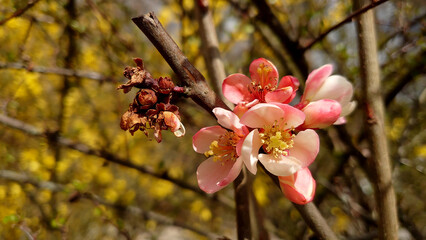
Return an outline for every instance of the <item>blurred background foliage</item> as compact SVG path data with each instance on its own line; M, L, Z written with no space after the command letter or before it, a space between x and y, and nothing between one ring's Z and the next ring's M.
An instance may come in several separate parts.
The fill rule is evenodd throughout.
M195 171L198 165L205 157L192 151L192 135L202 127L217 124L213 118L189 100L183 99L178 103L187 132L183 138L177 139L169 132L163 133L163 142L159 144L139 131L133 136L119 128L120 118L133 98L135 90L126 95L115 88L126 80L122 75L125 66L133 66L133 57L140 57L154 77L169 76L177 80L159 53L132 22L131 18L153 11L192 63L207 77L207 70L204 62L193 0L138 1L134 0L31 0L0 0L0 170L0 239L134 239L204 239L215 235L235 238L235 223L232 186L212 196L204 194L197 187ZM425 127L425 10L423 1L391 1L379 6L376 12L379 54L387 114L386 123L397 194L402 239L413 239L426 234ZM341 140L341 130L333 127L321 132L321 151L311 169L318 183L315 202L332 227L340 236L352 239L374 239L377 234L373 190L368 178L368 166L348 152ZM294 74L303 83L306 76L280 44L279 36L261 20L261 11L253 1L218 0L209 1L227 74L238 72L248 74L248 66L253 59L263 57L275 63L281 75ZM354 11L351 1L317 1L272 0L266 1L290 38L304 46ZM355 98L359 100L360 86L355 25L351 22L336 30L304 52L310 70L327 63L333 63L334 73L346 76L355 85ZM272 237L283 239L303 239L311 235L299 214L262 170L255 178L254 193L264 212L265 224ZM364 137L361 111L357 109L348 119L346 141L352 142L368 157Z

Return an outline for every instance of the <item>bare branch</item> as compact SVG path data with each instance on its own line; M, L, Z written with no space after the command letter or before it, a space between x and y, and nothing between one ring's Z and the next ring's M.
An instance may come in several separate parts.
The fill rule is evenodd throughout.
M400 28L399 30L393 33L388 36L383 40L380 43L378 49L382 49L389 41L399 35L403 34L408 30L413 27L419 24L422 24L422 18L423 20L426 16L426 13L412 19L409 23Z
M26 175L12 171L8 170L0 170L0 178L4 179L9 180L23 184L30 184L36 187L45 189L56 192L63 191L66 187L62 185L48 181L39 181Z
M269 5L266 0L254 0L252 1L258 9L258 13L257 18L264 23L269 26L273 33L279 38L282 45L286 50L297 67L301 75L305 80L308 75L308 64L304 56L304 51L301 47L298 42L291 39L288 35L286 31L279 21L279 20L272 11Z
M316 38L306 45L303 49L305 51L309 49L314 45L326 37L328 34L344 25L344 24L348 23L352 21L358 16L375 7L383 3L389 1L387 0L378 0L376 1L371 1L371 3L357 10L340 22L329 28L329 29L322 33Z
M10 20L16 17L18 17L22 15L23 14L37 3L40 1L38 0L32 0L34 1L29 1L26 6L22 8L17 10L11 15L7 17L0 21L0 26L6 23Z
M225 104L208 86L204 77L187 59L174 41L166 31L153 12L131 19L149 39L157 49L173 70L182 82L182 83L188 87L188 96L212 115L213 108L218 107L229 109Z
M357 22L361 77L363 96L366 130L371 153L371 157L369 163L372 169L374 182L372 182L375 187L376 204L378 208L379 222L379 233L380 239L398 239L398 221L395 194L392 182L392 175L386 136L384 126L384 120L385 116L383 100L381 94L380 71L378 62L377 49L377 44L375 32L374 17L373 11L369 11L358 17ZM355 6L361 9L370 1L360 0L354 0Z
M304 205L300 205L293 203L294 206L299 212L306 223L319 239L336 240L338 239L330 227L327 222L313 202ZM281 189L278 177L272 174L268 171L261 165L264 171L271 179L278 188Z
M54 67L33 66L18 62L14 62L10 63L6 62L0 62L0 69L9 69L26 70L29 72L34 72L44 74L52 74L71 77L85 78L104 82L117 82L116 78L109 76L105 76L101 74L96 72L76 70L66 68Z
M214 90L218 93L222 100L226 101L221 91L222 83L226 76L224 65L221 56L219 49L219 43L216 32L211 12L208 5L202 5L200 0L195 5L196 14L199 25L199 32L201 37L202 43L202 51L204 58L205 64L207 67L209 77L212 82L212 86Z
M417 64L415 64L406 70L404 72L402 75L397 74L396 76L400 78L398 80L397 82L389 91L385 93L384 97L385 101L385 105L388 106L396 96L406 85L415 80L416 76L418 76L425 73L426 71L426 58L424 58L425 51L421 51L416 58L411 61ZM384 79L388 79L395 78L395 73L393 72L382 78Z

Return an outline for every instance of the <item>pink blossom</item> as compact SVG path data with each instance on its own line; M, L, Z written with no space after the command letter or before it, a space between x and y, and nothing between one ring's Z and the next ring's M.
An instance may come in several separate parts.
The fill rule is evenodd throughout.
M259 103L247 111L242 117L240 122L250 128L255 128L246 137L243 143L241 154L249 171L256 175L257 168L256 166L258 159L268 171L277 176L289 176L295 173L299 170L308 166L314 161L319 151L319 138L315 131L309 129L301 131L296 134L295 129L303 123L305 119L305 115L302 111L287 104L275 103ZM259 155L259 149L261 149L261 153Z
M249 132L246 126L241 124L237 115L230 111L220 108L215 108L213 112L218 120L219 125L203 128L196 133L193 137L193 147L196 152L202 153L208 158L200 164L197 170L197 176L199 187L204 191L208 193L213 193L218 191L226 186L233 181L239 174L242 168L244 162L241 153L242 144L246 136Z
M308 77L304 93L299 104L295 105L306 114L306 122L299 128L303 129L310 128L323 128L333 124L340 124L345 123L345 117L353 111L357 102L351 101L353 94L353 85L345 78L338 75L331 75L332 71L332 65L327 64L311 72Z
M301 205L306 204L312 201L315 195L316 183L311 174L308 168L302 168L292 175L288 176L278 176L282 192L291 201L297 204Z
M225 97L234 104L239 104L241 108L245 103L250 103L257 99L260 102L273 102L288 103L292 101L296 94L296 91L299 86L299 81L295 78L291 76L284 76L278 84L278 72L275 66L269 61L263 58L255 59L249 66L250 78L240 73L229 75L224 81L222 85L222 90Z

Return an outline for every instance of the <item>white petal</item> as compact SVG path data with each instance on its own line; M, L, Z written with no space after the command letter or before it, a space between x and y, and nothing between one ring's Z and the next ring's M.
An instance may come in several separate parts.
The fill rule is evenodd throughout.
M246 137L243 143L241 153L241 157L248 170L253 174L256 174L257 170L258 153L260 148L262 145L258 130L256 129L252 131L246 136Z
M260 161L269 172L277 176L288 176L293 174L302 168L302 164L298 159L291 156L280 156L279 158L275 158L272 154L259 154L259 156L258 157Z

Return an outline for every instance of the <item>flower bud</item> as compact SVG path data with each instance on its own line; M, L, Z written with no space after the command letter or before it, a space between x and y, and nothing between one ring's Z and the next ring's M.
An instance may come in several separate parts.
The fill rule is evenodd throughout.
M172 82L170 78L166 77L161 77L158 79L158 83L159 87L158 91L163 94L167 94L171 93L173 89L175 86L173 82Z
M152 107L153 105L157 103L157 97L154 91L149 89L141 89L138 93L136 98L139 104L139 107L142 109L148 109Z

